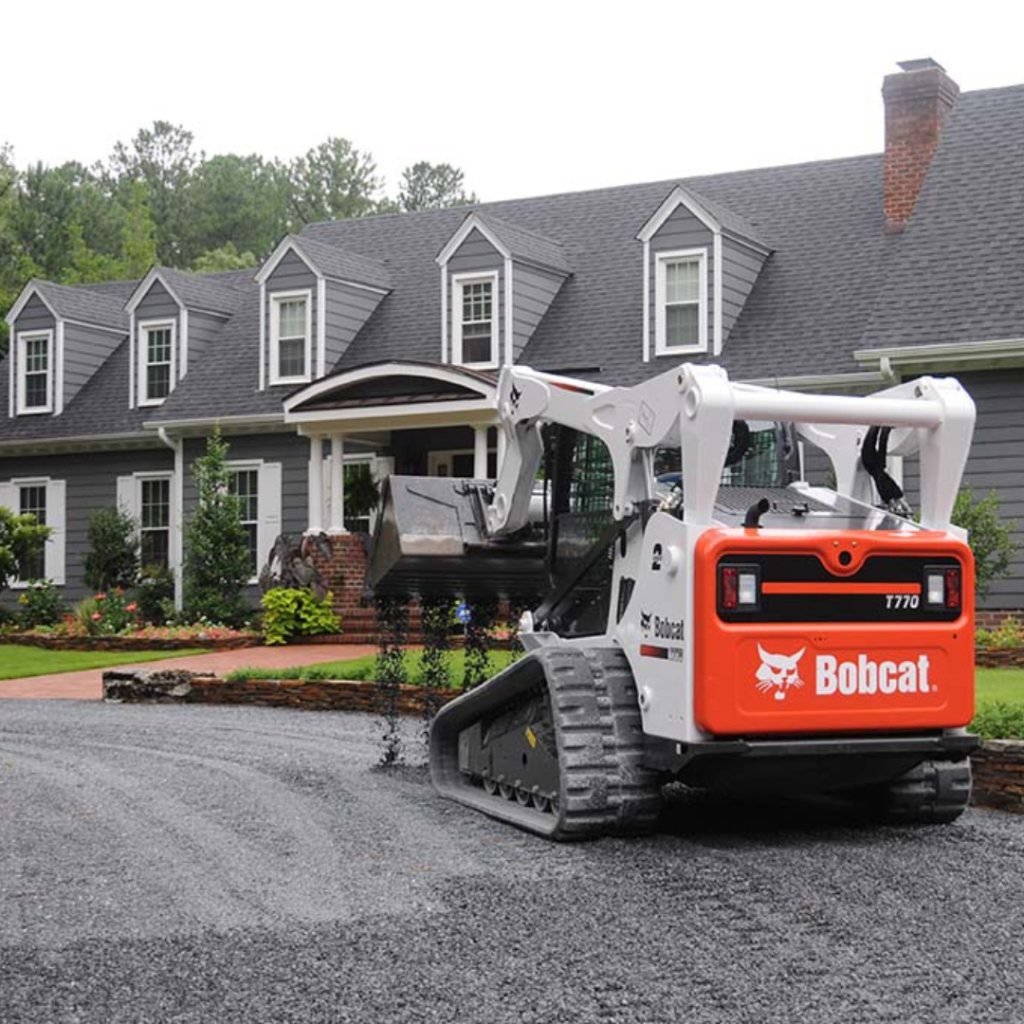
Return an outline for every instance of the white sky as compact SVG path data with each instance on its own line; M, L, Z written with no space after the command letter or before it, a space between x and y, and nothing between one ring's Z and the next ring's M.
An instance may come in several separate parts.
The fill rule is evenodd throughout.
M1024 83L1023 9L1011 2L855 2L659 3L544 0L345 3L193 1L36 3L5 5L0 140L13 144L17 163L105 159L114 143L159 118L185 125L205 152L252 152L288 158L335 134L372 153L393 192L402 168L419 159L457 164L481 199L498 199L879 151L882 144L881 81L898 60L932 55L965 90Z

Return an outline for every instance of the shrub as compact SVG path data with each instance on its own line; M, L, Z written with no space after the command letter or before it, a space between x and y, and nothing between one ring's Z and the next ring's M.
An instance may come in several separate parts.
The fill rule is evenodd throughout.
M136 591L140 618L146 622L160 627L175 617L174 596L174 576L170 570L162 566L144 567L140 574Z
M186 529L186 552L183 581L186 618L236 625L244 621L249 613L242 596L251 574L247 536L240 520L241 507L238 497L231 492L229 472L226 465L228 445L216 434L208 439L206 453L194 463L193 472L198 492L197 504Z
M10 584L10 581L18 578L18 568L21 563L42 551L45 543L51 533L50 528L37 524L34 516L17 514L0 505L0 593Z
M18 617L19 623L24 629L31 629L41 626L52 626L61 620L64 610L61 594L51 580L40 580L32 582L19 597L20 608Z
M112 590L99 592L92 597L83 599L75 605L73 616L77 626L89 635L110 635L120 633L138 624L139 610L137 602L130 600L123 588L113 588Z
M95 591L105 591L116 587L129 588L134 586L139 572L139 555L138 522L120 507L96 508L89 512L87 532L90 549L84 561L84 578L87 585Z
M992 582L1008 574L1011 559L1017 547L1011 536L1016 523L1002 521L999 516L999 500L995 490L991 491L982 499L975 501L971 487L964 487L957 496L951 518L953 523L967 530L975 562L975 588L978 599L983 600L987 595Z
M977 629L976 634L976 642L978 646L1000 648L1015 648L1024 646L1024 625L1013 618L1008 618L993 629Z
M1024 704L1000 702L987 702L979 705L970 730L977 733L984 739L1024 739Z
M333 595L329 591L323 600L318 600L311 590L294 588L274 588L263 595L263 627L265 642L269 645L286 643L291 637L321 635L337 633L340 628L340 620L333 610Z

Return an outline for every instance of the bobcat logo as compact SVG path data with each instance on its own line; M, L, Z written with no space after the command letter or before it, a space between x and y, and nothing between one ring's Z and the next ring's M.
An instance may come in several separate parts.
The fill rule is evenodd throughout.
M509 396L510 407L513 413L517 413L522 394L521 390L514 384L512 384Z
M650 612L645 612L641 610L640 615L640 622L641 628L645 636L650 636L652 613Z
M651 570L655 572L661 571L663 558L663 548L661 543L657 543L653 546L652 553L652 561Z
M775 700L784 700L789 688L801 688L804 684L799 676L798 663L805 653L806 648L802 648L795 655L781 655L768 652L759 644L758 649L761 660L761 664L756 673L758 691L765 694L774 691L773 695Z

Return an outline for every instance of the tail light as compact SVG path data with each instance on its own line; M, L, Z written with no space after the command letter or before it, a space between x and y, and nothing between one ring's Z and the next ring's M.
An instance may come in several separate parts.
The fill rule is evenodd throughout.
M719 576L719 605L722 610L733 611L756 611L760 603L760 569L757 565L746 566L728 565L720 567Z
M943 567L930 567L925 570L925 598L927 606L935 609L944 608L951 610L958 610L961 606L962 598L961 571L959 567L941 566Z

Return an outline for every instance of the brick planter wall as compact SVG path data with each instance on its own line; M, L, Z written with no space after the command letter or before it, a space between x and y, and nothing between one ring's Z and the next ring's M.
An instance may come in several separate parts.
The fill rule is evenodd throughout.
M1024 667L1024 648L976 648L975 662L978 667Z
M260 705L315 710L374 712L377 684L373 682L340 680L336 681L278 680L257 679L238 681L180 671L137 671L109 670L103 674L104 699L117 702L153 702ZM399 711L406 714L422 714L424 697L433 694L435 707L459 696L460 691L452 689L433 690L419 686L401 685L399 689L397 703Z
M1024 620L1024 610L977 610L975 614L977 628L992 629L996 628L1008 620L1012 619L1019 622Z
M111 636L83 637L61 637L40 635L36 636L20 635L15 639L0 641L2 643L31 646L53 650L130 652L141 651L171 651L202 648L212 650L232 650L262 645L262 638L258 636L247 637L172 639L150 639L139 637Z

